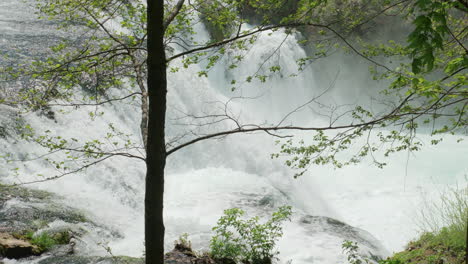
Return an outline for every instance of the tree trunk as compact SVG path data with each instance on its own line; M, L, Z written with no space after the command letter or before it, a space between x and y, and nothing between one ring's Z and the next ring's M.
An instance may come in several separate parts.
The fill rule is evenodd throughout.
M146 89L144 76L142 66L139 62L134 53L130 49L128 51L132 60L134 70L137 84L140 89L141 93L141 104L142 118L140 123L140 127L143 144L146 150L147 143L148 127L148 94Z
M164 32L163 22L164 8L164 0L147 0L148 24L147 28L148 54L147 60L148 68L148 77L147 84L149 104L148 129L146 163L147 168L145 202L145 234L146 264L163 264L164 260L164 234L165 230L163 220L163 203L164 181L164 173L166 157L165 142L165 124L167 83L166 76L166 62L163 42Z

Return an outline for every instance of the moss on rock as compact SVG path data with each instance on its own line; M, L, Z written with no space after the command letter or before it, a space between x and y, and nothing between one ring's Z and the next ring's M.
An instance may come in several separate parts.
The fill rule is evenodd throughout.
M41 200L46 200L54 196L53 195L52 193L46 191L30 189L22 187L5 185L4 184L0 184L0 202L3 201L9 200L13 198L15 198L26 201Z

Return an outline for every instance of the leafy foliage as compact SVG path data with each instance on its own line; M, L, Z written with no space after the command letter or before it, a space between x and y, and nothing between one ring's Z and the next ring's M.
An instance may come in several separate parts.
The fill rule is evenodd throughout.
M287 157L286 165L298 171L294 177L302 175L313 165L330 164L338 168L359 162L364 158L370 156L375 165L381 168L387 164L374 154L379 150L384 150L384 156L403 151L413 152L419 150L424 145L416 137L417 131L426 130L434 137L430 143L436 145L442 141L441 134L466 134L468 122L468 80L468 50L466 46L468 21L467 17L468 9L461 1L439 1L420 0L406 3L388 3L389 8L385 10L414 24L414 28L404 43L393 40L382 43L377 40L370 41L358 40L359 45L353 45L353 38L344 39L351 50L371 62L371 72L375 80L390 82L389 87L380 93L384 96L397 99L388 110L378 113L360 106L335 114L336 108L330 107L330 127L340 121L339 114L350 116L360 125L344 125L333 135L323 132L328 129L324 126L322 131L317 131L305 141L295 141L291 139L279 141L280 151L272 155L272 158ZM358 150L346 156L340 156L339 154L350 150L359 138L368 138ZM395 67L381 61L395 61L399 63ZM401 13L393 13L396 8ZM400 4L404 5L399 9Z
M261 224L259 217L255 217L248 219L240 218L246 213L238 208L228 209L224 211L224 215L218 220L217 226L213 228L215 234L211 240L210 247L212 256L216 259L230 259L239 262L256 264L269 263L274 256L279 253L274 251L276 240L283 235L281 223L290 218L292 212L290 206L285 206L278 209L267 222Z
M344 253L346 254L348 263L351 264L368 264L376 262L370 259L371 258L361 256L358 251L359 251L359 247L357 242L345 240L342 244L342 248ZM378 261L378 264L405 264L399 260L388 259L386 260L382 260Z
M30 240L31 244L32 244L38 247L40 252L46 251L50 249L56 245L65 244L69 243L70 239L70 235L69 235L68 231L60 232L52 234L51 234L47 232L42 232L36 235L33 231L26 233L25 237Z
M435 57L436 50L444 50L444 38L448 35L452 34L453 38L457 38L451 30L448 20L452 18L449 14L449 9L456 7L464 8L456 1L450 2L418 0L411 12L417 14L417 16L413 21L415 28L412 33L408 36L409 48L413 57L412 66L412 71L416 74L420 73L424 70L429 72L434 69ZM465 61L463 67L468 66L466 63L466 53L463 57L462 61ZM462 58L456 58L457 61ZM453 64L454 60L449 63ZM466 8L463 9L466 13Z

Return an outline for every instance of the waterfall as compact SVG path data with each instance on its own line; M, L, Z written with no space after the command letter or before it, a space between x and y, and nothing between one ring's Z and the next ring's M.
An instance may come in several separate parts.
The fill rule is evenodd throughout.
M291 222L285 224L284 235L279 242L280 262L334 264L345 260L341 248L343 239L361 239L364 249L383 255L402 249L406 243L417 234L414 212L427 196L436 195L441 188L457 184L466 184L467 166L464 162L467 144L455 142L464 136L444 136L444 142L433 147L427 134L417 135L425 144L421 151L408 154L403 152L385 159L389 165L382 169L375 168L369 160L341 169L334 169L330 166L313 166L300 179L293 179L294 171L285 166L282 159L271 159L269 155L278 151L274 136L259 133L233 136L201 142L174 153L168 158L165 200L166 250L170 250L179 235L188 233L196 250L207 250L212 228L225 209L235 207L244 208L249 215L267 216L278 206L286 204L293 206L294 215ZM378 87L371 87L366 63L351 65L342 62L352 56L340 54L314 62L304 71L298 73L296 61L306 55L297 42L296 36L279 31L262 33L235 70L229 70L228 66L234 54L226 54L206 77L198 77L203 65L194 65L175 73L168 73L168 139L194 132L202 134L211 129L219 130L231 128L237 124L231 119L207 127L194 125L185 115L212 114L223 110L227 101L230 113L244 123L277 123L299 105L329 89L321 100L340 104L366 102L370 95L375 95ZM119 234L114 237L100 237L91 233L85 238L90 246L77 251L85 255L108 254L96 244L103 243L110 247L114 255L142 256L143 250L143 198L145 169L142 161L117 157L83 171L56 180L29 186L60 194L65 204L85 210L91 218ZM103 115L91 120L87 115L95 107L81 107L76 109L53 107L55 120L36 113L27 113L22 117L38 131L51 130L54 134L83 139L103 138L110 123L135 141L140 141L139 124L140 112L137 102L131 101L100 107ZM52 27L41 25L31 17L32 10L17 0L3 0L0 4L0 48L11 53L19 46L23 57L34 51L27 49L37 44L44 45L48 35L55 36ZM0 181L5 182L27 181L41 178L36 174L53 175L57 172L46 163L40 160L17 164L0 163ZM17 157L44 153L45 150L34 144L6 137L0 139L1 150ZM329 120L311 110L302 110L283 121L287 124L324 125ZM274 56L263 65L281 65L281 75L271 76L264 84L258 81L246 82L246 77L258 71L261 65L270 55ZM0 105L0 126L11 126L16 113L16 108ZM356 228L341 229L326 221L333 218ZM208 38L202 25L197 28L199 39ZM20 175L12 175L9 170L19 166ZM111 93L124 95L125 91L114 89ZM296 137L307 140L308 134L302 133ZM233 92L231 82L235 79L237 84ZM309 218L314 216L331 217L327 218Z

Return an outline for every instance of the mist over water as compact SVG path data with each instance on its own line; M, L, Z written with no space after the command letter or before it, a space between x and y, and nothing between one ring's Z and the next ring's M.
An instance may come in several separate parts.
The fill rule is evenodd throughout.
M170 250L174 242L182 233L188 233L196 250L207 250L212 229L224 209L238 207L245 209L249 215L267 216L279 206L286 204L293 206L294 215L291 222L285 225L284 236L277 244L282 264L291 259L294 264L311 263L334 264L344 260L340 243L353 236L322 221L305 224L306 215L332 217L359 229L353 239L361 239L363 249L384 255L402 249L406 243L417 234L416 212L425 198L436 196L444 188L455 185L466 186L468 170L466 163L467 142L455 142L465 136L445 136L441 144L432 147L429 137L423 134L417 136L424 142L423 150L413 153L402 152L384 160L390 165L381 170L373 166L370 160L365 160L360 164L336 170L329 166L312 166L306 174L298 179L293 179L294 172L285 166L282 159L271 159L270 154L278 151L277 138L266 134L236 135L195 144L172 154L168 158L165 195L166 251ZM221 131L234 128L237 124L232 119L210 125L203 124L210 119L196 119L189 117L228 113L244 124L278 124L282 119L284 125L299 124L306 126L327 126L330 120L315 109L305 108L283 120L286 115L309 100L327 91L318 99L322 103L344 104L367 103L377 94L376 89L385 85L372 82L366 70L369 65L350 55L336 55L316 62L295 77L288 77L298 72L296 60L306 56L294 37L278 30L272 34L263 33L236 69L227 70L234 54L228 54L209 72L208 77L198 77L198 72L204 69L198 64L185 69L176 61L170 66L178 66L183 70L168 74L168 118L167 125L168 141L182 136L183 141L211 131ZM114 235L98 236L91 229L85 239L89 246L76 249L80 255L106 255L105 250L96 244L101 243L109 245L114 255L141 256L143 251L143 205L145 168L141 160L116 157L86 170L57 180L29 186L54 192L64 197L63 203L82 209L94 220L114 231ZM109 105L98 109L105 113L93 121L87 116L94 107L81 107L73 110L54 107L55 121L37 113L24 114L23 118L39 132L48 129L57 135L85 139L104 138L110 123L137 142L141 142L139 129L140 113L138 102L129 100L122 104ZM23 9L17 1L10 0L0 3L0 32L2 46L15 50L9 43L31 45L30 38L36 34L44 35L30 19L30 9ZM3 183L41 179L37 174L56 175L48 163L38 160L18 165L1 163L0 178ZM43 154L45 150L33 144L11 138L0 138L0 148L19 157ZM281 65L282 74L269 77L266 83L244 81L246 77L256 72L267 74L269 65ZM16 108L0 106L0 125L10 124L16 113ZM199 25L197 39L207 39L208 33ZM19 166L20 176L12 175L9 169ZM110 92L115 95L124 95L129 92L115 89ZM308 140L309 134L299 133L296 138ZM232 92L231 80L236 80L236 89ZM13 37L20 42L10 42ZM28 20L28 27L21 26Z

